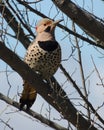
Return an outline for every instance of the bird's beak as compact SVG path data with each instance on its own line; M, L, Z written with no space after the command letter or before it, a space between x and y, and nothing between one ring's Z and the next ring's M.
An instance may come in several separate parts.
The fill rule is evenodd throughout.
M53 22L54 27L55 26L62 21L64 20L62 19L59 20Z
M59 23L64 20L62 19L55 21L52 22L51 27L51 32L55 33L54 32L55 28L58 24Z

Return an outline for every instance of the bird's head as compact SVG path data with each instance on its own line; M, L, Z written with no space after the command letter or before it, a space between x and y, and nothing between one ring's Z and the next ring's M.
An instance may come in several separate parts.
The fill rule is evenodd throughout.
M38 33L46 32L50 33L54 33L54 30L57 24L63 20L61 20L53 21L53 20L46 18L42 18L44 19L40 20L36 27L37 34Z

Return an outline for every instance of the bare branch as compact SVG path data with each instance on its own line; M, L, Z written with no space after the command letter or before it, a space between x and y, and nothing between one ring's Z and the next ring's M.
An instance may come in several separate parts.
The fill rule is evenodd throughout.
M64 73L66 77L70 80L73 85L73 86L77 91L82 98L83 98L86 103L87 105L88 103L88 105L91 109L93 112L102 123L103 125L104 123L104 121L96 111L92 105L86 98L82 93L79 88L75 82L71 77L66 71L64 67L61 65L60 68Z
M12 130L14 130L8 123L8 121L6 121L6 122L1 119L0 118L0 122L1 122L6 125L4 126L7 127Z
M76 23L91 37L96 41L96 44L99 44L104 50L104 24L100 22L90 13L78 6L70 0L71 1L67 0L60 0L62 1L56 0L52 0L58 7L63 12L69 17Z
M0 3L0 11L3 16L7 22L8 22L10 27L12 28L16 35L17 38L18 32L18 28L19 30L19 35L18 40L22 41L21 42L24 46L25 47L27 48L30 42L31 42L28 38L26 34L24 32L22 28L18 22L15 17L7 7L2 3L1 5ZM104 46L103 46L99 44L95 44L97 43L79 34L74 32L66 27L60 24L58 26L62 29L63 29L68 32L68 33L73 35L83 40L84 41L85 41L91 44L92 45L97 46L103 49L104 49ZM26 3L20 0L17 0L19 3L23 5L30 10L40 16L45 18L49 18L47 16L38 11L34 9ZM27 29L26 25L24 25L26 28ZM12 18L12 22L11 20Z
M40 114L37 113L31 110L27 111L25 110L27 109L23 108L23 111L29 115L39 120L43 123L47 124L48 126L53 128L57 130L67 130L67 128L65 128L56 123L52 121L47 119ZM8 97L7 97L1 93L0 94L0 100L2 100L6 102L6 103L15 107L19 109L20 104L18 102L14 101ZM11 128L7 123L6 124L7 126ZM4 121L3 123L5 123ZM0 120L1 120L1 119L0 118ZM13 130L13 129L12 128L12 130Z
M92 45L97 46L104 49L104 47L100 46L102 45L97 44L93 41L88 38L85 37L75 32L74 32L65 26L64 26L60 24L58 24L58 28L59 26L62 30L63 29L70 34L71 34L81 39L82 40L87 42L91 44ZM31 12L35 13L40 16L44 18L49 18L47 16L40 12L36 10L30 6L26 3L20 0L16 0L22 5L23 5L31 11Z
M77 37L75 37L75 42L78 54L78 60L80 71L82 81L82 85L84 90L84 94L87 100L88 100L88 96L86 88L85 79L84 72L83 68L82 61L81 51L79 46ZM88 104L86 104L87 109L87 113L90 121L90 112ZM76 32L75 25L73 22L73 31ZM86 103L86 102L85 101L85 103Z
M30 4L34 4L35 2L35 4L40 2L44 0L37 0L33 2L28 2L24 0L25 3Z
M11 12L4 4L0 4L0 12L7 22L11 28L12 28L16 35L17 38L18 36L18 38L21 42L22 44L23 42L24 47L26 47L27 48L31 41L30 41L24 32L21 26L20 27L20 23L18 23L14 15L13 16ZM19 29L19 33L18 35L18 31Z
M17 13L8 1L7 2L7 3L10 8L14 13L16 15L20 22L25 28L26 29L27 29L31 36L33 36L35 39L35 36L29 27L29 26L26 25L28 24L25 24L18 14L19 12L21 15L21 13L17 7L17 9L18 13Z
M95 64L92 56L91 57L92 61L94 66L99 79L100 79L101 85L104 87L103 79L102 79L100 74Z

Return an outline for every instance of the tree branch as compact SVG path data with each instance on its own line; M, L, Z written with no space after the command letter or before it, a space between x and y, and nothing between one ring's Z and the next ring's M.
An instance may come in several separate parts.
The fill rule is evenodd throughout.
M0 12L5 19L9 25L13 30L14 31L17 38L22 44L23 42L23 44L26 49L29 45L31 41L30 41L24 32L24 31L20 25L20 23L18 23L15 17L9 9L2 3L1 5L0 3Z
M77 53L78 57L78 60L80 72L82 81L82 86L84 91L84 95L88 101L88 96L86 86L84 73L82 61L82 57L80 47L79 46L77 37L75 37L75 43L77 50L78 55ZM86 103L87 111L88 118L90 119L90 112L88 104L85 102ZM76 30L74 22L73 23L73 31L76 32Z
M79 38L84 41L85 41L90 44L96 46L100 47L100 48L104 49L104 45L103 47L99 44L95 44L97 43L93 41L88 38L85 37L75 32L74 32L65 26L64 26L60 24L57 25L57 26L62 29L63 29L70 34L75 36ZM32 12L44 18L50 18L48 17L39 11L36 10L30 6L25 2L20 0L17 0L19 3L20 4L24 6L30 10Z
M20 74L23 79L28 81L32 86L35 86L35 88L40 95L50 104L60 113L64 116L63 117L73 124L76 127L81 130L97 130L93 125L79 114L66 95L66 94L63 89L62 90L60 86L58 86L60 91L53 91L51 87L45 82L41 79L40 75L37 74L30 69L29 66L19 59L17 55L7 48L4 44L5 43L0 42L0 58L4 61L9 65L10 65L12 69L13 69ZM8 55L5 55L6 54Z
M50 127L51 127L57 130L67 130L67 128L63 127L56 123L50 120L49 120L41 115L42 114L38 114L38 113L31 110L27 111L24 107L23 110L23 111L28 114L34 118L38 119L39 120L43 123L44 123ZM14 107L19 109L20 104L17 102L12 100L11 98L7 97L1 93L0 94L0 100L2 100L6 102L8 104L14 106Z
M103 24L96 19L95 18L95 17L88 12L86 10L82 9L75 4L70 0L60 0L62 1L56 0L52 0L61 11L63 12L75 22L79 26L90 36L98 43L95 44L99 44L104 50L104 24Z
M7 0L7 3L9 7L17 17L22 25L23 25L25 29L27 29L31 36L33 36L35 39L35 35L34 34L28 25L26 23L25 24L21 18L11 5ZM20 15L21 13L18 8L17 9L19 13Z
M3 16L9 25L13 30L15 32L16 36L21 43L22 43L25 48L27 48L31 41L30 41L24 32L22 27L18 25L20 25L20 24L16 19L15 17L9 9L2 3L2 5L0 5L0 11ZM63 29L70 34L75 36L79 38L84 41L85 41L90 44L101 48L104 49L104 46L103 46L99 44L95 44L97 43L79 34L74 32L66 27L60 24L58 24L58 28L59 26L62 30ZM19 3L27 8L32 12L35 13L40 16L45 18L49 18L47 16L38 11L34 9L26 3L20 0L17 0Z
M66 71L64 67L61 65L60 64L60 68L68 79L70 80L73 85L73 86L77 91L81 97L82 97L85 102L91 109L93 113L94 114L95 114L97 118L98 118L100 122L102 122L103 125L104 123L104 121L101 117L96 111L93 106L82 93L80 90L80 89L75 82L71 77Z

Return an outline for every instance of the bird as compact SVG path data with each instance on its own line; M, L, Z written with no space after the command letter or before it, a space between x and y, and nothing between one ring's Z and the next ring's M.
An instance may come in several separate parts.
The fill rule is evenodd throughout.
M61 48L59 44L55 39L55 30L56 26L63 20L59 20L55 21L47 18L42 18L38 23L35 28L37 33L35 40L30 44L27 50L26 54L24 58L24 62L34 71L39 73L42 77L42 78L47 80L51 78L55 73L60 65L61 61ZM37 95L37 91L36 91L35 87L28 83L28 81L23 80L23 90L20 99L20 110L22 110L25 105L26 107L26 109L29 110L34 103L36 99Z

